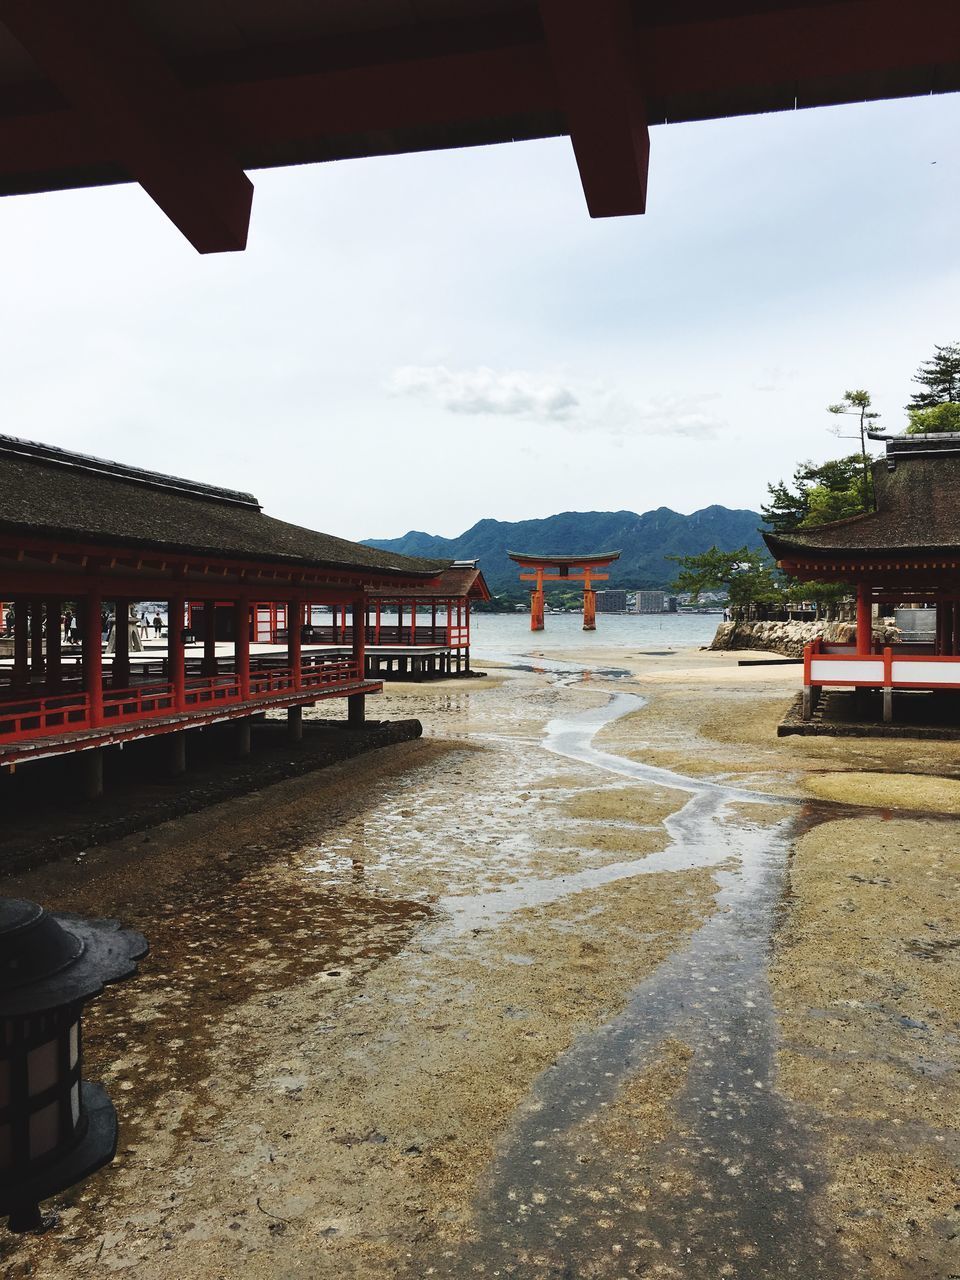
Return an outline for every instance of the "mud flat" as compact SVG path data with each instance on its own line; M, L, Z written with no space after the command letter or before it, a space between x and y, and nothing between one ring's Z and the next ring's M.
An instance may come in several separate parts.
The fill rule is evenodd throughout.
M47 1235L0 1241L0 1260L11 1277L135 1275L139 1277L636 1276L949 1277L957 1266L958 875L951 780L960 777L960 745L775 738L773 727L796 686L793 669L739 668L728 654L645 655L609 650L585 680L577 652L477 682L391 687L370 713L422 720L424 739L277 785L6 881L2 888L65 909L118 915L152 939L140 978L110 992L88 1013L87 1074L108 1084L123 1128L118 1162L51 1206L59 1222ZM916 804L892 816L877 811L877 774Z

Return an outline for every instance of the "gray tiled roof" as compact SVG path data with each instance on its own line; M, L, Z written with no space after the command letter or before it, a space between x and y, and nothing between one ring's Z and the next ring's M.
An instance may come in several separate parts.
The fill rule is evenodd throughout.
M217 488L0 436L0 530L67 537L75 540L244 559L297 562L305 566L333 567L432 577L450 562L405 557L265 516L252 495Z

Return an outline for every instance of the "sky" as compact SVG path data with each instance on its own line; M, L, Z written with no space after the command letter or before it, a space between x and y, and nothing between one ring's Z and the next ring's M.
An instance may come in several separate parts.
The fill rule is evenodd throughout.
M413 528L452 537L482 518L526 519L568 510L759 508L769 482L789 477L799 462L851 452L825 409L848 389L869 389L884 430L902 430L912 375L938 344L959 341L960 94L654 128L646 216L590 220L568 139L254 172L254 209L247 252L199 257L139 188L130 186L0 199L0 431L256 493L268 514L350 538L395 537Z

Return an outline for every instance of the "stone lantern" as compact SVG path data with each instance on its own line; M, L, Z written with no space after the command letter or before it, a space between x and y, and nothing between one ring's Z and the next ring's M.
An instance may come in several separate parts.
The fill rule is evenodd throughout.
M105 984L131 976L149 947L141 933L121 929L115 920L86 920L68 915L52 915L33 902L0 898L0 1216L9 1214L9 1227L16 1232L41 1227L40 1201L72 1185L113 1159L117 1142L116 1110L101 1087L82 1079L81 1013L83 1004L100 993Z

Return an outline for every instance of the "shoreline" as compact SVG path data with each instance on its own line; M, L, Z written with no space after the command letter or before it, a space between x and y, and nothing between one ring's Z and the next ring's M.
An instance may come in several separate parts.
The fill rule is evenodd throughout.
M742 883L745 850L787 839L761 966L776 1022L769 1088L822 1174L808 1180L798 1165L786 1204L809 1274L830 1256L849 1274L887 1280L939 1279L949 1256L957 1134L957 863L951 852L960 751L947 744L775 738L769 728L795 689L795 669L738 668L728 655L689 650L660 656L592 645L548 654L628 674L582 678L501 667L487 681L391 686L373 703L379 714L421 718L425 737L166 823L150 842L150 884L136 837L91 849L82 862L38 868L10 885L61 909L117 914L152 938L140 978L107 993L89 1013L87 1074L106 1083L122 1116L119 1160L57 1203L62 1225L48 1236L0 1242L10 1278L114 1275L358 1278L489 1274L494 1265L539 1280L564 1256L587 1275L620 1277L626 1264L669 1277L672 1245L691 1224L709 1224L695 1242L704 1275L765 1275L710 1216L706 1191L748 1195L729 1173L684 1153L678 1134L704 1120L694 1100L710 1054L682 1020L658 1033L596 1113L559 1101L564 1137L547 1143L551 1170L576 1172L567 1207L523 1180L505 1157L540 1094L580 1043L607 1036L633 1005L645 1017L656 986L741 908L717 906ZM597 749L687 776L692 793L617 776L543 750L546 724L592 714L627 689L648 702L597 732ZM757 792L759 803L723 805L712 828L730 844L675 870L653 870L698 810L699 779ZM946 816L877 810L877 777L923 807ZM537 1194L558 1242L527 1243ZM688 973L690 1009L703 993L701 980ZM667 1214L672 1202L690 1209L682 1223ZM765 1196L762 1167L749 1197Z

